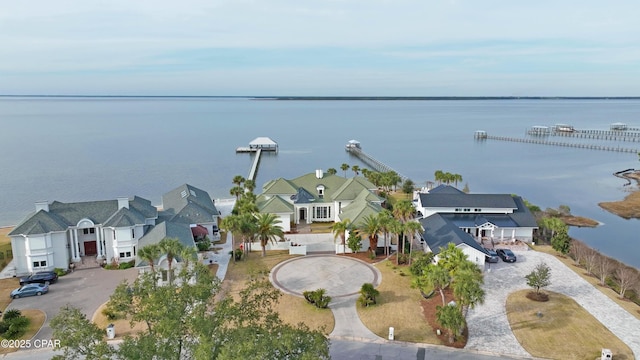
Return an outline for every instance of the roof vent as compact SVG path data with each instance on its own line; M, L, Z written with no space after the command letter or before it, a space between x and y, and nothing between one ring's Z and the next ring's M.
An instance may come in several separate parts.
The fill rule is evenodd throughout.
M323 170L321 169L317 169L316 172L316 178L318 179L322 179L323 177Z

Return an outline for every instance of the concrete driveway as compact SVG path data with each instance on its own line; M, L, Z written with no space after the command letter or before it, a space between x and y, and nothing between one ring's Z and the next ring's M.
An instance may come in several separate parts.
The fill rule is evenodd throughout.
M510 293L524 289L530 289L526 284L525 275L529 274L539 262L545 262L551 269L551 285L545 289L569 296L590 313L613 333L630 347L636 358L640 358L640 321L630 314L553 256L548 254L535 251L513 251L517 256L517 263L505 263L501 261L496 264L491 264L491 270L485 272L484 287L486 294L485 303L469 311L467 318L469 329L469 337L466 347L468 349L527 357L530 356L518 342L513 334L507 319L505 307L506 299Z
M59 278L58 282L50 285L50 292L44 295L17 299L12 300L7 309L38 309L46 312L46 319L44 325L34 338L44 340L52 339L52 330L49 326L49 321L58 313L60 308L68 304L78 308L90 319L99 306L106 302L118 284L126 278L131 283L138 275L138 269L116 270L105 270L100 268L76 270L76 271Z

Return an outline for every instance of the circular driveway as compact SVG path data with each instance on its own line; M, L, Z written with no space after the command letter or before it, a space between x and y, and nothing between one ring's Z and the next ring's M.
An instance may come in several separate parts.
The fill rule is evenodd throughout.
M270 273L270 279L274 286L287 293L299 296L305 291L312 290L325 289L330 297L339 297L357 294L364 283L371 283L376 287L380 284L381 275L377 269L359 260L344 256L326 255L309 255L288 260L277 265Z

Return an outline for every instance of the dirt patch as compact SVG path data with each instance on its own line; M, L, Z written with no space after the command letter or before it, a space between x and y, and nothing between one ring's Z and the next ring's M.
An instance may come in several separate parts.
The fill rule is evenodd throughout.
M549 301L549 297L547 294L540 292L539 293L533 292L528 292L526 296L529 299L533 301L541 302L545 302Z
M358 253L353 253L341 254L338 256L344 256L354 258L370 264L377 263L382 261L386 259L386 256L383 254L376 254L376 256L375 257L371 257L369 252L360 252ZM392 260L394 264L395 262L395 257L392 257L394 258L389 260Z
M437 321L436 313L437 311L437 306L442 306L442 299L440 294L437 290L431 298L421 301L421 305L423 310L423 315L426 321L430 326L435 336L440 340L442 345L457 348L464 348L466 345L468 337L468 330L466 326L461 336L458 337L454 343L449 343L447 332L440 325ZM448 289L444 291L446 304L454 300L452 292ZM437 334L437 329L441 329L441 335Z

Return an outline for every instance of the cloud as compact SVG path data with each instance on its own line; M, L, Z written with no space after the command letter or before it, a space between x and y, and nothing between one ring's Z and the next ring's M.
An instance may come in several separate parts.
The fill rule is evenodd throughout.
M114 1L102 2L66 0L56 1L35 0L4 3L0 18L0 73L11 74L2 78L27 83L38 75L42 79L66 79L70 83L84 84L77 91L89 91L91 86L78 77L106 79L95 84L113 83L105 77L124 78L134 76L151 84L159 80L180 78L183 74L229 72L237 83L247 85L246 90L263 90L270 85L257 82L269 72L278 74L277 84L290 83L291 90L301 88L293 74L326 72L346 75L342 78L328 77L342 84L344 79L353 79L350 88L358 89L358 69L371 78L367 82L382 87L380 76L395 84L396 77L412 83L411 79L440 78L448 85L457 80L455 72L468 73L480 78L486 75L473 72L501 73L514 79L521 73L539 73L585 72L612 73L625 70L637 82L636 93L640 90L640 75L631 68L640 58L640 23L636 18L640 8L640 3L628 0L618 1L614 4L590 0L542 1L524 3L505 0L472 1L364 0L303 1L283 0L187 0L179 2L160 0ZM3 85L0 81L0 91L5 92L18 84ZM184 82L185 87L201 88L198 84ZM42 84L40 89L51 88L56 84ZM283 69L295 71L287 74Z

